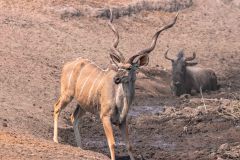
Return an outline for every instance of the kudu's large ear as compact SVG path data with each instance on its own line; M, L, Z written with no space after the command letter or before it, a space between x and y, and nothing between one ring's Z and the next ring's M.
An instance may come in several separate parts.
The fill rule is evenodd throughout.
M146 55L140 58L138 64L139 62L139 66L147 66L149 62L149 57L150 56Z
M131 64L138 64L140 66L144 66L148 65L149 61L149 56L148 55L144 55L138 56L140 55L135 55L133 56L127 61Z
M138 61L134 62L132 60L132 64L136 63L140 66L138 67L143 66L147 66L149 62L149 56L147 55L145 55L141 57L136 60Z
M121 58L115 54L110 53L110 57L112 62L117 65L121 62Z

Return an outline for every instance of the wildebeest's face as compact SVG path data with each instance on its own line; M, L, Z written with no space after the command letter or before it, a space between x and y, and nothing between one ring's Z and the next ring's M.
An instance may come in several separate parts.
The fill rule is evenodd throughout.
M185 80L186 66L185 60L184 57L183 51L180 51L177 56L177 59L172 61L172 85L171 87L174 94L174 95L179 96L185 92L185 88L184 84Z
M175 60L168 57L167 58L167 54L168 50L165 54L165 58L169 60L171 60L172 64L172 77L171 88L174 95L179 96L182 94L186 93L186 67L191 65L195 65L198 63L194 62L186 62L193 60L195 57L195 52L192 57L185 58L183 50L182 50L177 54L177 58Z

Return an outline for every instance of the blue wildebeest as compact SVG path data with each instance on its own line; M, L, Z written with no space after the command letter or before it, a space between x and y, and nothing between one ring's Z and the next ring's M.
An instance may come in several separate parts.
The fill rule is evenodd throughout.
M177 54L177 58L175 60L171 58L169 58L167 54L169 49L165 52L165 57L166 59L171 61L172 63L172 75L171 88L174 95L179 96L183 94L191 94L191 90L196 90L194 91L199 92L209 90L216 90L220 87L217 83L217 78L215 73L212 69L196 67L197 63L198 62L192 61L196 58L196 54L194 52L192 57L185 57L184 55L184 51L182 50Z
M64 65L61 77L61 93L60 97L54 106L54 136L53 138L54 142L58 142L58 118L61 111L63 109L75 98L78 103L76 108L71 118L73 124L74 132L78 147L81 147L81 139L78 128L79 118L83 116L85 112L88 112L99 115L102 122L110 151L111 159L115 160L115 142L113 132L112 124L116 125L120 128L122 135L126 142L127 149L131 159L132 160L134 159L128 136L128 126L126 117L134 97L135 90L136 70L140 67L148 64L149 60L149 53L155 48L158 37L161 32L172 27L175 23L177 19L177 15L171 23L159 29L154 35L152 41L151 46L138 52L126 61L122 53L117 48L119 41L119 34L112 23L113 17L111 11L109 25L115 36L115 39L111 49L110 57L112 62L112 66L105 70L99 67L94 63L86 59L80 58L77 59Z

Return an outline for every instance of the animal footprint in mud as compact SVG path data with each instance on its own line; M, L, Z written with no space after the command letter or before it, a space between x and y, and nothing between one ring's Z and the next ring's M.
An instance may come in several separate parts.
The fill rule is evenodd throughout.
M4 127L8 127L7 123L3 122L2 126Z
M3 119L4 122L2 124L3 127L8 127L7 120L8 119Z

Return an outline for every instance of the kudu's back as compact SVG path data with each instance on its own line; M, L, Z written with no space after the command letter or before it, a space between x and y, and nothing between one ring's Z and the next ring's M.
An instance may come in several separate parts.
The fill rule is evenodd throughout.
M114 72L112 72L108 70L104 70L100 68L92 62L86 59L80 58L76 60L68 63L63 67L61 79L61 95L67 95L75 98L81 107L85 110L89 112L94 113L99 109L100 103L100 95L105 93L101 93L103 86L107 80L108 79L114 75Z

